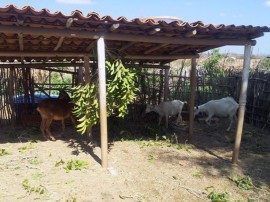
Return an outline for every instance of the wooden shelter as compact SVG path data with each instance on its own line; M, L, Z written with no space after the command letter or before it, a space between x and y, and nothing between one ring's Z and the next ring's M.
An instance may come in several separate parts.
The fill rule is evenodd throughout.
M200 21L190 23L177 20L170 22L160 19L142 19L138 18L131 20L121 17L114 19L109 16L100 17L97 13L90 13L84 17L80 11L74 11L68 17L60 12L52 13L46 9L38 11L29 6L24 7L20 9L13 5L9 5L4 8L0 8L0 60L6 64L0 64L0 68L14 65L9 63L16 60L19 65L31 68L31 61L41 61L45 68L49 66L55 61L69 63L72 67L79 60L84 61L85 74L85 80L87 80L87 73L89 70L89 61L96 62L98 66L100 82L100 112L102 159L102 166L107 168L107 130L105 74L105 60L106 58L105 49L118 55L125 64L136 64L139 66L144 66L157 68L162 67L167 69L165 76L168 77L168 66L164 65L174 60L185 58L192 60L191 77L191 89L192 91L189 102L190 106L190 125L189 138L191 138L193 133L193 115L195 88L196 57L198 59L200 53L226 45L234 45L245 46L245 55L241 96L239 102L240 106L238 126L237 127L235 148L233 158L233 163L237 162L242 131L244 111L246 100L246 94L247 80L249 71L250 55L251 46L256 44L255 38L263 36L265 32L270 32L270 27L264 27L204 24ZM168 86L169 85L165 85L165 93Z

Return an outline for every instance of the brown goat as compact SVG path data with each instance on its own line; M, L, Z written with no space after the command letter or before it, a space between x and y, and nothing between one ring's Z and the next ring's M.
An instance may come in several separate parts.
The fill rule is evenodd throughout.
M58 98L51 98L43 100L38 104L37 110L40 114L42 119L41 122L40 129L42 133L43 136L47 139L51 140L55 140L49 128L53 120L61 120L62 124L62 137L65 129L65 125L64 120L70 117L75 127L76 123L72 113L73 105L74 104L70 103L70 98L68 94L63 90L61 90Z

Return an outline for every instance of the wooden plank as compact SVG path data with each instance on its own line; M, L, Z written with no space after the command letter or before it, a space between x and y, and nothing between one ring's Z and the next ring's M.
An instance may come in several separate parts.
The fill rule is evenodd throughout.
M16 51L8 52L2 52L4 51L0 52L0 56L5 57L29 57L33 58L38 57L58 57L62 58L77 57L83 58L85 55L89 55L87 56L91 57L93 56L89 53L79 52L81 53L69 52L20 52Z
M131 42L123 46L119 49L120 52L123 51L128 48L134 45L135 44L137 43L135 42Z
M135 68L133 67L138 68L148 68L146 69L150 68L163 69L170 69L170 66L166 65L157 65L141 64L124 64L124 66L130 68Z
M58 36L70 37L74 37L96 39L100 38L100 36L103 36L105 40L113 40L122 41L139 42L162 43L176 44L189 45L204 45L208 46L215 45L246 45L244 44L256 45L256 40L240 39L206 39L190 38L168 37L149 36L145 35L132 35L128 34L110 33L99 33L91 31L79 30L54 29L50 29L30 27L14 26L2 25L0 28L0 32L9 33L13 33L17 34L20 33L34 35L51 36L60 37Z
M111 32L112 32L119 28L120 26L120 24L118 23L113 24L109 29Z
M57 44L55 48L54 47L54 51L56 51L61 47L65 37L63 36L62 35L59 39ZM69 18L68 20L67 18L66 27L67 29L71 27L72 24L74 19L73 18Z
M196 57L196 58L200 56L198 54L194 54L192 55L147 55L149 56L145 55L130 55L124 56L125 59L138 60L171 60L184 59L188 59Z
M42 92L49 98L50 98L50 95L46 92L44 88L39 87L36 83L33 83L33 84L38 90ZM50 89L51 89L51 88L50 87Z
M183 46L179 48L178 48L173 51L170 52L169 55L177 54L178 53L191 47L187 46Z
M61 36L59 39L57 44L55 48L54 47L54 51L57 51L61 46L63 42L65 37Z
M154 51L166 46L170 44L162 44L157 46L156 46L144 52L144 54L148 54Z
M19 47L20 51L23 51L24 50L23 39L23 34L21 33L18 34L19 42Z
M197 30L195 29L194 29L190 31L186 33L185 32L185 37L190 38L188 37L193 37L197 34Z
M161 31L161 29L159 28L155 28L153 29L149 32L147 33L150 35L154 35L156 33Z
M88 52L91 51L94 46L96 42L97 41L92 41L86 48L85 50Z
M77 67L82 67L83 65L83 63L33 63L13 64L8 63L4 64L0 64L0 68L30 68L46 70L51 70L57 72L70 73L75 73L71 71L60 70L45 68L48 67L72 67L76 66Z

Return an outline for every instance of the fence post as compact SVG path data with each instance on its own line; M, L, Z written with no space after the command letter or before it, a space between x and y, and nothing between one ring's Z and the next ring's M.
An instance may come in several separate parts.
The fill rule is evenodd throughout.
M160 87L159 91L158 104L161 103L162 99L163 85L163 69L162 69L158 72L160 72Z
M165 77L164 92L164 101L167 101L168 97L169 83L169 69L165 69Z
M243 128L244 117L245 113L246 100L247 94L247 90L249 74L250 63L251 51L251 46L250 44L246 44L245 46L244 55L244 65L242 75L241 91L240 92L239 105L238 120L236 133L235 137L235 141L232 159L232 163L237 165L238 159L240 146Z
M192 58L191 61L190 81L190 90L189 107L189 131L188 138L189 142L191 140L193 136L194 118L194 112L195 96L196 78L196 58Z

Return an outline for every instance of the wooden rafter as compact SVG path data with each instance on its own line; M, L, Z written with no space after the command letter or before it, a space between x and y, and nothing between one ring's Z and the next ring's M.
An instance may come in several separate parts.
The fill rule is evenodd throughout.
M19 47L20 51L23 51L24 49L23 38L23 34L21 33L18 34L19 43Z
M144 52L144 54L148 54L154 51L166 46L170 44L162 44L157 46L156 46Z
M196 58L200 56L197 54L193 54L191 55L158 55L160 56L154 55L128 55L123 58L128 59L133 59L137 60L135 59L141 60L139 59L146 60L170 60L183 59L187 59L196 57Z
M63 42L65 37L63 36L62 35L59 39L57 44L55 48L54 47L54 51L57 51L61 46ZM67 29L70 28L72 24L74 19L73 18L69 18L66 23L66 27Z
M186 33L185 33L184 37L189 38L195 36L197 33L197 31L198 30L194 29L190 31Z
M156 33L161 31L161 29L159 28L155 28L153 29L149 32L147 33L150 35L154 35Z
M141 64L124 64L125 67L132 68L136 67L139 68L145 68L160 69L170 69L170 66L164 65L157 65Z
M183 46L181 47L176 49L170 52L169 55L177 54L178 53L189 48L188 46Z
M135 42L131 42L123 46L119 49L120 52L123 51L128 48L134 45L135 44L137 43Z
M112 32L119 28L120 26L120 24L118 23L116 23L112 25L109 30Z
M20 51L23 51L24 50L23 41L23 33L18 33L19 47ZM23 26L24 22L24 17L21 15L17 15L17 25L19 26Z
M91 50L92 50L92 49L96 43L96 41L92 41L86 48L85 50L88 52Z

